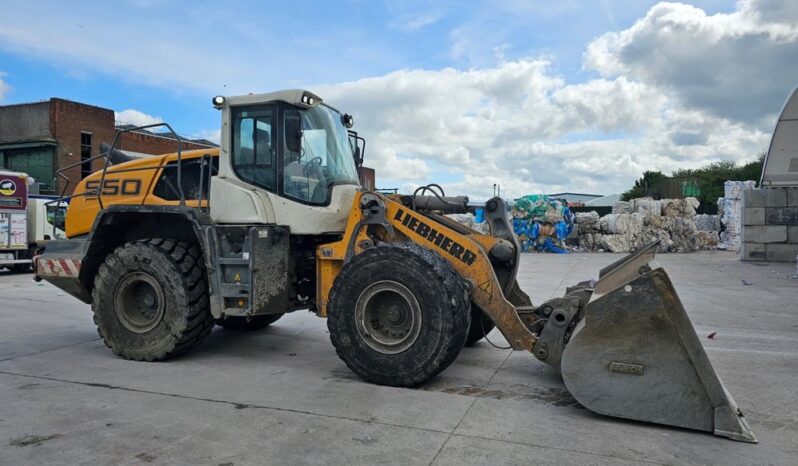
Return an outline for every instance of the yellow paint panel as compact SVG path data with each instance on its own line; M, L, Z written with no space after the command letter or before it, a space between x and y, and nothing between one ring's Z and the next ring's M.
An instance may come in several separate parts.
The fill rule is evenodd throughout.
M103 187L101 197L102 205L106 208L111 205L178 205L180 201L167 201L151 194L164 166L170 162L177 160L177 153L134 160L109 167L103 181L101 170L93 173L79 182L73 193L66 217L66 234L69 238L89 233L100 210L100 206L96 194L102 179ZM183 152L181 158L185 161L198 158L206 154L218 156L218 149L200 150ZM186 201L187 206L197 207L198 201Z

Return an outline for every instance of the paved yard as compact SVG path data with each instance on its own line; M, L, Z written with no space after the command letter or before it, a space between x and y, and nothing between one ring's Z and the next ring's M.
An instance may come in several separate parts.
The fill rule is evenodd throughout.
M117 358L98 340L88 307L50 285L32 283L31 276L0 273L0 464L378 464L796 464L798 460L798 279L791 278L795 265L742 263L726 251L657 256L672 277L714 366L745 414L760 441L758 445L740 443L702 433L618 420L593 414L573 402L559 379L530 355L497 349L484 342L463 350L457 362L431 383L417 390L373 386L355 378L333 352L324 321L304 311L288 315L263 332L244 334L217 329L195 352L165 363L130 362ZM591 277L617 257L611 254L531 255L524 255L519 280L536 302L562 294L566 286ZM503 342L495 331L491 339Z

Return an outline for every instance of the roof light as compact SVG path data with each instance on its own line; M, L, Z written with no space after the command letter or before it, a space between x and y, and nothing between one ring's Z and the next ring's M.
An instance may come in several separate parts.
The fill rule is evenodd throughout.
M218 108L219 107L223 106L225 102L225 98L222 96L215 96L212 100L213 106Z

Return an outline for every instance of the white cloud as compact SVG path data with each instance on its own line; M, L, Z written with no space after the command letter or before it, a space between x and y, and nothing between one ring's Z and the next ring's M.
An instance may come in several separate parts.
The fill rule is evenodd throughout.
M7 74L3 72L0 72L0 102L4 100L11 88L3 79Z
M412 33L438 22L444 16L442 12L438 11L433 12L427 12L419 14L405 14L398 17L389 23L389 27L396 28L408 33Z
M608 77L622 76L658 87L678 98L683 105L707 111L717 116L753 123L778 111L787 94L798 83L798 2L791 0L741 0L734 12L708 15L701 9L681 3L660 3L652 7L645 16L628 29L603 35L588 46L584 56L584 66Z
M470 63L474 69L403 69L379 76L314 87L328 102L356 117L356 128L367 140L367 164L376 168L379 186L410 188L426 182L441 182L452 192L488 198L497 182L510 197L535 192L577 191L614 192L626 190L643 170L672 170L699 166L715 160L749 161L767 146L774 116L798 76L798 2L783 0L741 0L734 11L709 15L699 8L679 3L658 3L628 29L598 36L583 52L584 81L573 82L554 71L559 63L541 58L512 58L531 53L511 37L534 17L552 18L551 23L582 7L574 2L533 3L515 0L488 4L485 13L456 27L447 35L454 63ZM367 67L377 62L393 66L402 62L376 41L363 40L352 31L342 31L335 42L305 34L290 38L269 36L273 29L261 18L242 18L236 9L199 5L185 12L190 29L173 27L164 16L129 19L125 22L101 21L118 15L113 7L98 6L97 23L76 30L75 8L57 3L48 8L63 21L46 23L31 2L16 1L13 20L0 29L0 41L6 48L71 66L80 66L171 89L186 89L230 93L266 91L276 86L339 81L369 72ZM437 15L400 10L392 27L411 33L437 21ZM126 109L117 117L135 123L157 121L161 118ZM218 141L218 131L199 131L199 136Z
M162 118L158 116L153 116L134 109L126 109L126 110L115 112L115 120L121 123L139 126L149 125L163 122Z
M221 129L214 129L210 130L204 130L200 131L192 136L190 137L193 139L203 139L219 144L221 136Z
M445 184L450 192L467 193L483 198L491 196L494 182L502 185L505 194L515 196L533 192L573 191L607 193L626 190L644 170L660 169L666 172L722 159L751 160L764 148L769 135L756 127L683 106L655 86L619 77L613 79L601 78L574 85L551 73L547 62L539 59L500 63L496 67L467 70L401 70L384 76L317 88L318 93L342 110L355 114L356 129L367 138L367 164L377 169L378 185L417 185L438 179L455 180Z

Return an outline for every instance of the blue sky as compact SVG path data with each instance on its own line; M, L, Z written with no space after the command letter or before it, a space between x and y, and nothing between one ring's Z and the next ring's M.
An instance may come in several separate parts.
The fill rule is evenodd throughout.
M770 82L745 67L734 47L769 33L759 68L793 56L783 42L795 40L783 18L795 13L787 0L693 1L690 6L643 1L403 1L295 2L289 9L279 2L239 1L232 2L135 0L114 2L86 1L59 2L5 0L0 17L0 104L35 101L57 96L123 111L131 109L170 122L184 134L214 138L219 116L209 105L212 95L263 92L289 87L309 87L343 110L352 109L361 132L371 142L368 156L377 167L378 184L409 188L423 182L422 177L481 195L497 180L507 185L512 193L571 190L616 191L631 183L642 167L669 170L723 158L751 160L766 143L769 122L789 89L788 80ZM719 50L730 51L722 67L723 81L696 71L705 52L708 65ZM761 86L746 102L733 96L747 75ZM706 141L699 148L672 141ZM443 105L426 92L448 95ZM734 138L720 151L716 140ZM703 36L707 28L716 28L710 40ZM672 136L664 146L662 135ZM691 47L704 40L706 47Z

